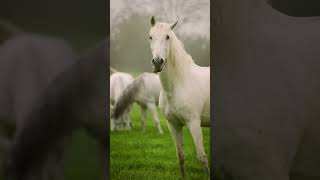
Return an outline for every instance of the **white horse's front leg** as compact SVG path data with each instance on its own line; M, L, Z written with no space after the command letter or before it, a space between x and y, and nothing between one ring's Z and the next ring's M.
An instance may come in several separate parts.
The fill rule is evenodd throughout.
M115 127L115 123L114 120L115 122L114 118L110 118L110 127L111 131L114 131ZM110 113L113 113L114 107L114 105L112 104L110 104Z
M145 130L146 114L147 116L146 112L147 114L146 110L147 112L147 108L144 106L140 106L141 112L141 125L143 133Z
M209 169L208 162L205 152L203 142L202 130L201 129L200 120L196 120L189 122L187 125L190 131L193 138L194 143L196 147L197 155L197 157L199 161L203 166L206 172L210 175L210 173Z
M126 124L125 127L126 130L130 130L131 129L131 125L130 122L131 124L131 119L129 111L128 113L127 111L124 117L125 121L124 123Z
M131 119L130 115L131 107L127 107L129 108L125 111L124 121L125 119L125 125L126 123L125 128L126 130L130 130L131 128Z
M151 112L153 117L153 120L156 126L157 127L160 134L163 134L163 131L161 127L159 118L158 117L157 107L156 107L155 103L148 103L147 105Z
M182 126L175 126L168 121L167 120L168 128L169 130L174 142L175 143L177 156L179 160L180 169L182 177L185 178L186 176L186 171L184 155L183 148L183 139L182 130Z

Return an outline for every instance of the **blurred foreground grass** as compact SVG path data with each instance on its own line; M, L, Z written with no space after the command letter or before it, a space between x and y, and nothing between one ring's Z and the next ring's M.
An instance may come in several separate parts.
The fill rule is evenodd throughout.
M68 144L66 148L65 159L65 180L96 180L101 179L101 172L99 155L98 150L97 142L93 139L88 137L84 131L78 130L74 135L70 144Z

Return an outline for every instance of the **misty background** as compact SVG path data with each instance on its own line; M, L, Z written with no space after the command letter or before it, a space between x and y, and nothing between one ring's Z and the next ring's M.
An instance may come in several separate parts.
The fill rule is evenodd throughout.
M195 63L201 66L210 66L210 0L165 0L161 1L147 0L110 0L110 26L111 46L110 51L111 60L110 65L117 70L127 72L137 73L144 72L152 72L151 58L151 53L149 45L149 31L151 27L150 20L153 15L157 23L159 21L172 23L179 19L179 21L174 31L178 37L183 43L187 52L192 56Z

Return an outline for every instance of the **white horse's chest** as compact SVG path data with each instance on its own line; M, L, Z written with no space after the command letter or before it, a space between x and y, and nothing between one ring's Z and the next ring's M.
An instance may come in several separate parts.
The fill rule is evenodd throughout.
M181 124L185 125L186 124L185 119L182 115L184 114L183 107L177 106L174 100L173 102L166 94L165 96L165 92L161 91L159 102L159 106L164 115L167 120L174 124Z
M208 124L210 121L210 86L208 86L211 81L196 74L194 76L190 76L194 79L187 78L188 81L182 82L178 82L174 83L170 82L171 79L163 75L161 83L162 83L162 89L160 94L159 105L161 109L165 116L170 122L175 123L185 124L194 119L198 119L203 123Z
M203 105L201 103L197 103L200 101L195 101L195 97L190 97L190 93L186 88L182 87L176 87L175 90L170 93L170 94L165 92L163 89L161 92L159 105L164 115L170 122L175 123L183 124L184 125L194 117L196 118L197 117L201 116L201 110Z

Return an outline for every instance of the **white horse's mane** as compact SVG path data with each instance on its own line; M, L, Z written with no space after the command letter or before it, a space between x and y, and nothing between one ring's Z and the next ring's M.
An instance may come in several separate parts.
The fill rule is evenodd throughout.
M188 77L187 76L188 73L189 75L190 65L194 64L194 62L192 58L186 51L183 44L177 37L173 31L170 31L170 44L171 42L170 48L170 52L169 57L167 63L170 63L170 65L166 67L170 71L176 75L177 80L183 80L184 77Z

